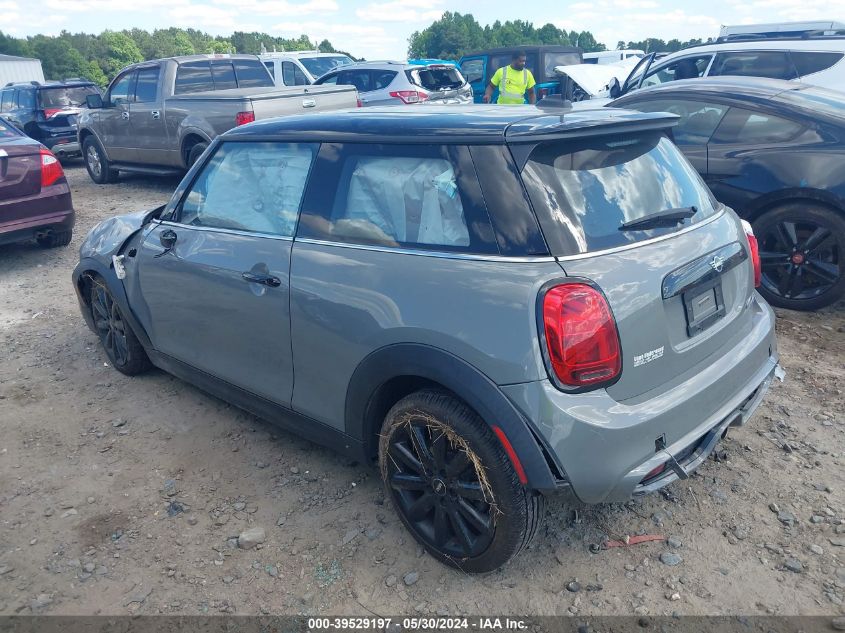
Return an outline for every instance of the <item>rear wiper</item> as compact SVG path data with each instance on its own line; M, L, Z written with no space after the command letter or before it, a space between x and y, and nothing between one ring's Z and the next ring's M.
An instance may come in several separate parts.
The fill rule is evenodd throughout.
M626 222L618 227L620 231L641 230L663 226L671 226L680 223L696 214L698 210L695 206L688 207L669 209L647 215L637 219Z

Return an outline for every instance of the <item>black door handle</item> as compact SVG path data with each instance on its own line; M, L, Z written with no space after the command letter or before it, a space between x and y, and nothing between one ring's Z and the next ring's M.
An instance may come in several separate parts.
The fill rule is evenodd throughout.
M279 287L281 284L281 280L277 277L268 274L264 274L248 272L243 272L242 277L245 281L262 284L271 287Z

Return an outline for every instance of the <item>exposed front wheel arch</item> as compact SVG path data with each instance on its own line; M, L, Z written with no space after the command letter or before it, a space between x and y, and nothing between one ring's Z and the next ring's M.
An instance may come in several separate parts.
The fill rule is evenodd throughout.
M202 153L208 146L210 142L203 137L197 134L188 134L182 142L181 154L183 163L186 169L190 169ZM198 146L202 146L198 152L194 150Z

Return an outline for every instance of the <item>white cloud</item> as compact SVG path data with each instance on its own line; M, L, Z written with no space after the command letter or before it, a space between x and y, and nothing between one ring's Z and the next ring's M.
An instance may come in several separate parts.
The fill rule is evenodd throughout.
M45 5L49 8L58 11L72 11L76 14L88 12L145 12L153 8L170 7L177 5L188 5L190 0L145 0L136 4L117 2L110 0L74 0L71 4L64 0L45 0Z
M783 21L815 21L826 18L839 18L839 15L829 16L831 3L827 0L753 0L746 3L737 2L733 3L733 9L743 15L742 23L767 23Z
M3 16L4 22L11 23L13 22L12 16L13 12L16 18L19 8L16 2L9 0L6 1L0 1L0 10L7 14Z
M254 0L212 0L213 4L218 6L231 7L237 10L237 16L255 15L268 16L285 16L296 17L305 15L335 13L341 8L335 0L308 0L301 2Z
M363 20L381 22L429 22L439 19L443 13L443 0L391 0L393 1L371 3L356 10L356 15Z
M325 38L330 40L334 47L341 50L346 50L369 59L396 57L396 51L401 50L406 46L404 38L388 32L384 27L376 24L348 23L339 23L320 21L304 21L302 22L284 22L272 26L271 34L278 32L281 36L292 37L305 34L313 41L320 41Z

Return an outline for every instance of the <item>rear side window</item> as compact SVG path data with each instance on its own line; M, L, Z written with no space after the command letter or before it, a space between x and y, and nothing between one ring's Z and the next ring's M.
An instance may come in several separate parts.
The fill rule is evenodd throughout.
M214 90L219 90L234 89L238 87L233 66L230 61L213 61L211 65L212 76L214 85Z
M652 133L642 135L587 139L579 141L551 141L537 145L530 154L521 174L553 255L561 256L578 254L618 247L676 231L679 227L621 231L621 224L664 210L695 207L697 213L682 226L698 222L713 214L716 208L713 198L698 174L672 142L662 134Z
M628 101L618 107L630 107L643 112L668 112L679 115L680 119L673 131L674 140L679 144L700 145L706 144L716 129L729 108L727 106L711 102L675 99L665 99L661 100Z
M214 85L211 73L210 64L206 61L200 62L191 62L179 65L177 70L174 90L174 94L187 94L214 90Z
M368 92L373 90L370 71L361 69L359 70L342 71L338 76L337 85L352 85L360 92Z
M264 64L271 76L275 77L275 66L274 62L264 62Z
M380 90L388 87L392 82L398 73L393 71L377 70L372 71L371 79L372 90Z
M752 111L739 108L731 108L711 141L715 143L728 144L756 144L791 141L804 130L805 126L800 123L759 111Z
M287 86L303 85L307 85L308 81L306 77L299 67L293 63L288 61L282 63L282 71L284 84Z
M408 146L351 144L347 145L323 144L311 181L320 185L311 186L304 202L298 236L348 243L478 253L496 253L497 248L481 193L467 148L454 146Z
M775 79L792 80L797 78L797 74L787 53L776 51L738 51L717 54L709 75L714 76L724 75L762 77Z
M789 54L799 76L801 77L825 70L842 60L845 53L836 52L791 51Z
M183 200L178 221L190 225L254 232L289 237L293 235L306 182L318 146L314 144L250 143L239 142L222 144L194 182Z
M142 103L156 102L157 97L160 68L156 65L155 67L139 69L137 77L135 92L135 101Z
M464 79L460 72L454 67L443 66L414 69L405 71L409 81L414 84L427 90L434 92L441 90L445 90L458 89L464 85Z
M29 90L25 89L19 91L18 96L18 103L19 107L29 109L36 109L35 94L35 90ZM98 90L94 89L94 92L99 92Z
M492 55L489 58L487 70L488 78L491 78L500 67L509 65L512 61L512 53ZM526 61L526 67L534 76L537 81L541 76L538 72L538 59L536 53L531 52L527 54Z
M237 82L237 86L241 88L248 87L274 87L274 82L271 76L272 71L268 72L264 65L257 59L234 59L233 64Z

